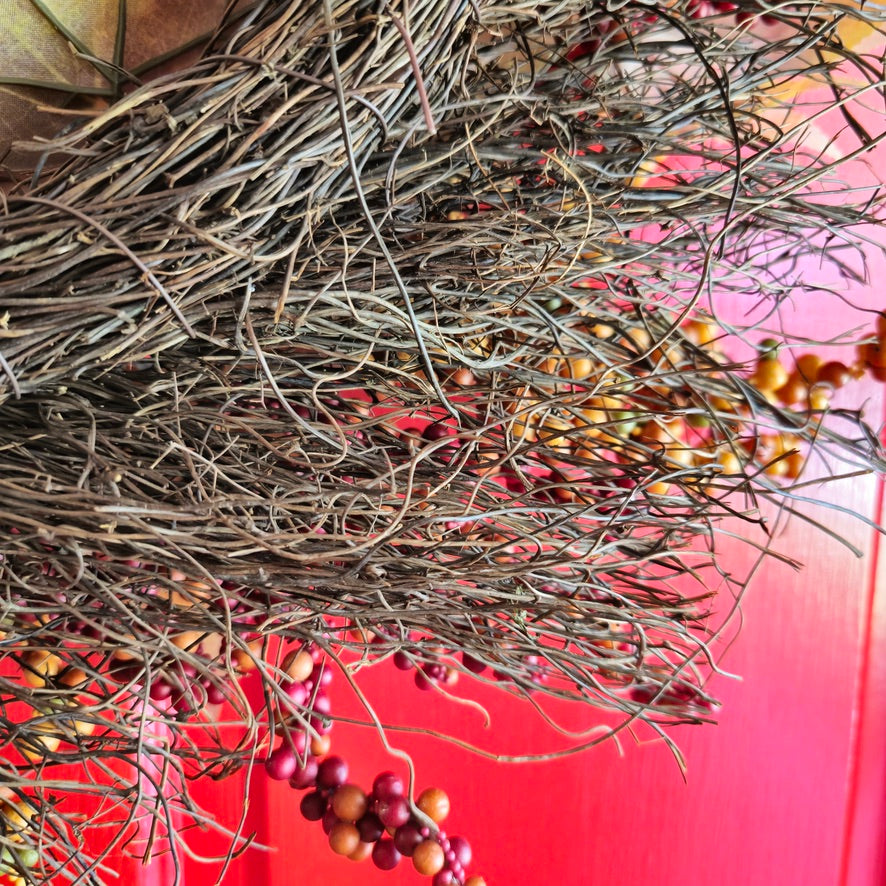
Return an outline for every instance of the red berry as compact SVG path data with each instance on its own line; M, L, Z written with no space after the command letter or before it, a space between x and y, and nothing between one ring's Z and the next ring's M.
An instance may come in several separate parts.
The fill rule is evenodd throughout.
M265 768L269 777L275 780L287 780L294 775L298 764L296 755L291 747L284 743L274 750L265 761Z
M472 860L472 849L469 842L463 836L453 836L449 838L450 850L454 855L459 864L466 868Z
M436 441L452 435L452 429L447 425L439 423L435 423L427 426L422 433L422 437L428 441Z
M399 650L393 654L393 662L396 668L405 671L410 670L415 667L414 661L402 651Z
M481 674L485 671L487 666L482 662L474 658L467 653L462 653L462 663L467 670L477 674Z

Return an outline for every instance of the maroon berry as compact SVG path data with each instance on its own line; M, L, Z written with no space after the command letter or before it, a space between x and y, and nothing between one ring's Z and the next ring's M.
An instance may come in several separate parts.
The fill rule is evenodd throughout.
M349 769L347 762L340 756L333 755L328 757L319 764L317 776L317 782L319 786L326 788L333 788L345 783L347 780Z
M321 692L317 693L310 705L313 714L309 717L310 726L321 736L330 732L333 726L333 722L328 716L331 711L331 702L328 696Z
M445 868L437 872L432 879L432 886L457 886L457 882L452 871Z
M311 678L314 682L314 685L318 685L321 687L327 687L333 680L333 669L326 663L315 665L311 674Z
M290 786L295 789L300 790L310 787L316 784L318 765L316 758L312 757L308 757L303 765L297 765L295 771L289 780Z
M372 795L378 800L389 800L404 796L405 792L405 786L402 778L395 773L390 771L385 771L376 776L372 786Z
M422 669L416 669L414 676L414 681L417 688L424 691L428 691L434 688L434 680Z
M328 835L335 824L340 821L340 820L331 804L329 804L321 820L321 823L324 833Z
M312 791L302 797L299 808L304 818L310 821L318 821L322 819L327 809L327 800L323 794L318 791Z
M211 681L207 681L204 683L206 698L207 702L211 704L222 704L226 699L226 694L223 688L219 685Z
M408 671L415 667L415 663L407 654L399 650L393 654L393 662L396 668L404 671Z
M362 843L375 843L384 833L384 827L379 817L370 811L361 817L356 823Z
M462 661L463 665L467 670L477 674L483 673L487 667L484 663L473 657L467 653L462 653Z
M393 839L396 847L403 856L411 857L416 846L424 840L418 827L414 824L410 823L406 823L396 829Z
M375 845L372 852L372 859L377 868L383 870L391 870L397 866L401 859L401 854L399 853L391 839L383 838L378 841Z
M286 739L287 743L293 748L297 756L302 757L307 749L308 742L306 733L301 730L287 732Z
M405 799L401 797L396 797L388 800L379 800L376 805L376 813L386 828L397 828L407 823L411 816L409 805Z
M296 755L293 750L285 743L274 750L268 757L265 762L265 768L269 777L275 780L287 780L291 778L295 772L298 762Z
M425 427L422 433L422 437L428 441L436 441L452 435L452 429L447 425L440 423L434 423Z
M159 701L167 699L171 696L173 689L171 684L160 678L153 681L150 688L150 698L154 701Z

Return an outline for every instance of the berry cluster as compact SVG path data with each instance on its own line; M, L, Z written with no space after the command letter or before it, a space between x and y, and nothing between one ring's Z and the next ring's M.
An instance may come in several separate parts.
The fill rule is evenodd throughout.
M434 877L433 886L486 886L483 878L465 874L471 859L471 848L465 837L449 837L437 826L449 815L450 801L440 788L429 788L421 793L413 806L409 800L404 781L392 771L377 775L369 792L348 781L349 765L341 756L329 755L330 705L326 690L332 679L333 670L323 653L316 646L304 646L290 652L283 661L285 699L278 701L277 721L283 733L281 742L265 759L266 774L274 780L287 781L294 790L307 790L300 803L301 814L310 821L321 821L332 851L357 862L370 857L378 868L390 871L406 856L420 874Z
M472 855L469 842L461 836L448 836L439 826L449 814L450 801L440 788L428 788L421 793L413 806L409 801L404 781L393 772L383 772L375 778L370 792L366 793L358 785L348 782L348 763L342 758L333 754L313 767L315 774L310 781L301 773L289 781L297 789L313 788L301 799L300 810L305 819L321 822L333 852L358 862L370 857L378 869L391 870L405 857L411 859L414 868L420 875L433 877L433 886L486 886L483 877L465 874Z

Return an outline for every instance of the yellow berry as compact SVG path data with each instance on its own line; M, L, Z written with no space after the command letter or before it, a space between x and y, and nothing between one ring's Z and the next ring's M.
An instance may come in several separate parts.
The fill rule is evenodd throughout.
M759 360L755 370L749 380L751 384L763 393L776 391L788 382L789 375L783 364L776 358L768 358Z

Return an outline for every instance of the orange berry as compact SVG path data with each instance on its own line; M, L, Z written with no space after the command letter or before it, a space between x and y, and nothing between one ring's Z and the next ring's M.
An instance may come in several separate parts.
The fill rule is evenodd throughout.
M591 359L582 357L571 357L566 359L565 364L560 371L560 375L566 378L575 379L586 379L592 374L595 368L595 364Z
M433 876L441 870L445 863L445 854L440 844L433 840L425 840L417 845L414 849L412 859L415 870L422 876Z
M442 789L432 787L424 790L420 795L416 804L419 809L433 821L438 824L445 820L450 811L450 801L447 795Z
M644 353L650 349L652 342L652 338L649 332L643 327L632 327L628 329L622 342L630 351L637 353Z
M786 458L781 458L777 460L769 462L765 467L764 470L767 475L778 477L786 476L788 471L788 464Z
M463 387L468 387L476 384L476 379L473 372L468 367L461 367L454 372L451 377L452 382L457 385Z
M716 324L698 319L688 321L682 330L687 339L700 347L704 347L712 342L721 335L721 330Z
M332 827L329 833L329 845L333 852L340 855L349 856L359 849L361 842L359 830L353 823L342 821L337 821Z
M366 794L359 786L352 784L344 784L337 788L332 797L332 807L338 818L344 821L353 822L359 819L366 813L369 804Z
M571 445L569 433L574 427L573 421L554 415L547 415L537 429L538 440L547 446L557 450L568 449Z
M825 363L819 355L812 353L801 355L796 360L796 370L805 381L810 385L814 383L817 379L819 368Z
M805 455L799 451L794 451L788 455L784 461L787 466L784 476L790 479L796 479L800 474L805 464L806 460Z
M881 312L876 319L876 328L877 334L880 339L886 338L886 312Z
M54 653L48 650L35 650L26 653L24 657L25 667L22 668L22 677L27 684L36 688L41 688L45 686L48 678L55 677L64 663L62 659Z
M485 879L481 876L477 875L472 875L465 880L464 886L487 886Z
M331 737L327 734L325 735L319 735L311 739L310 747L311 753L315 756L321 757L326 755L329 751L331 747Z
M724 474L732 475L742 473L742 463L738 456L730 449L725 449L718 453L716 461L720 466Z
M369 843L361 842L356 850L348 855L349 859L357 862L365 860L370 856L374 847L375 843Z
M298 649L290 652L283 660L282 669L294 682L302 682L306 680L310 677L314 667L314 662L310 653L302 649Z
M862 360L857 360L850 366L850 370L853 380L859 380L865 377L867 367L866 365Z
M561 371L561 367L562 363L561 358L551 357L547 357L538 365L538 371L550 375L559 375Z

